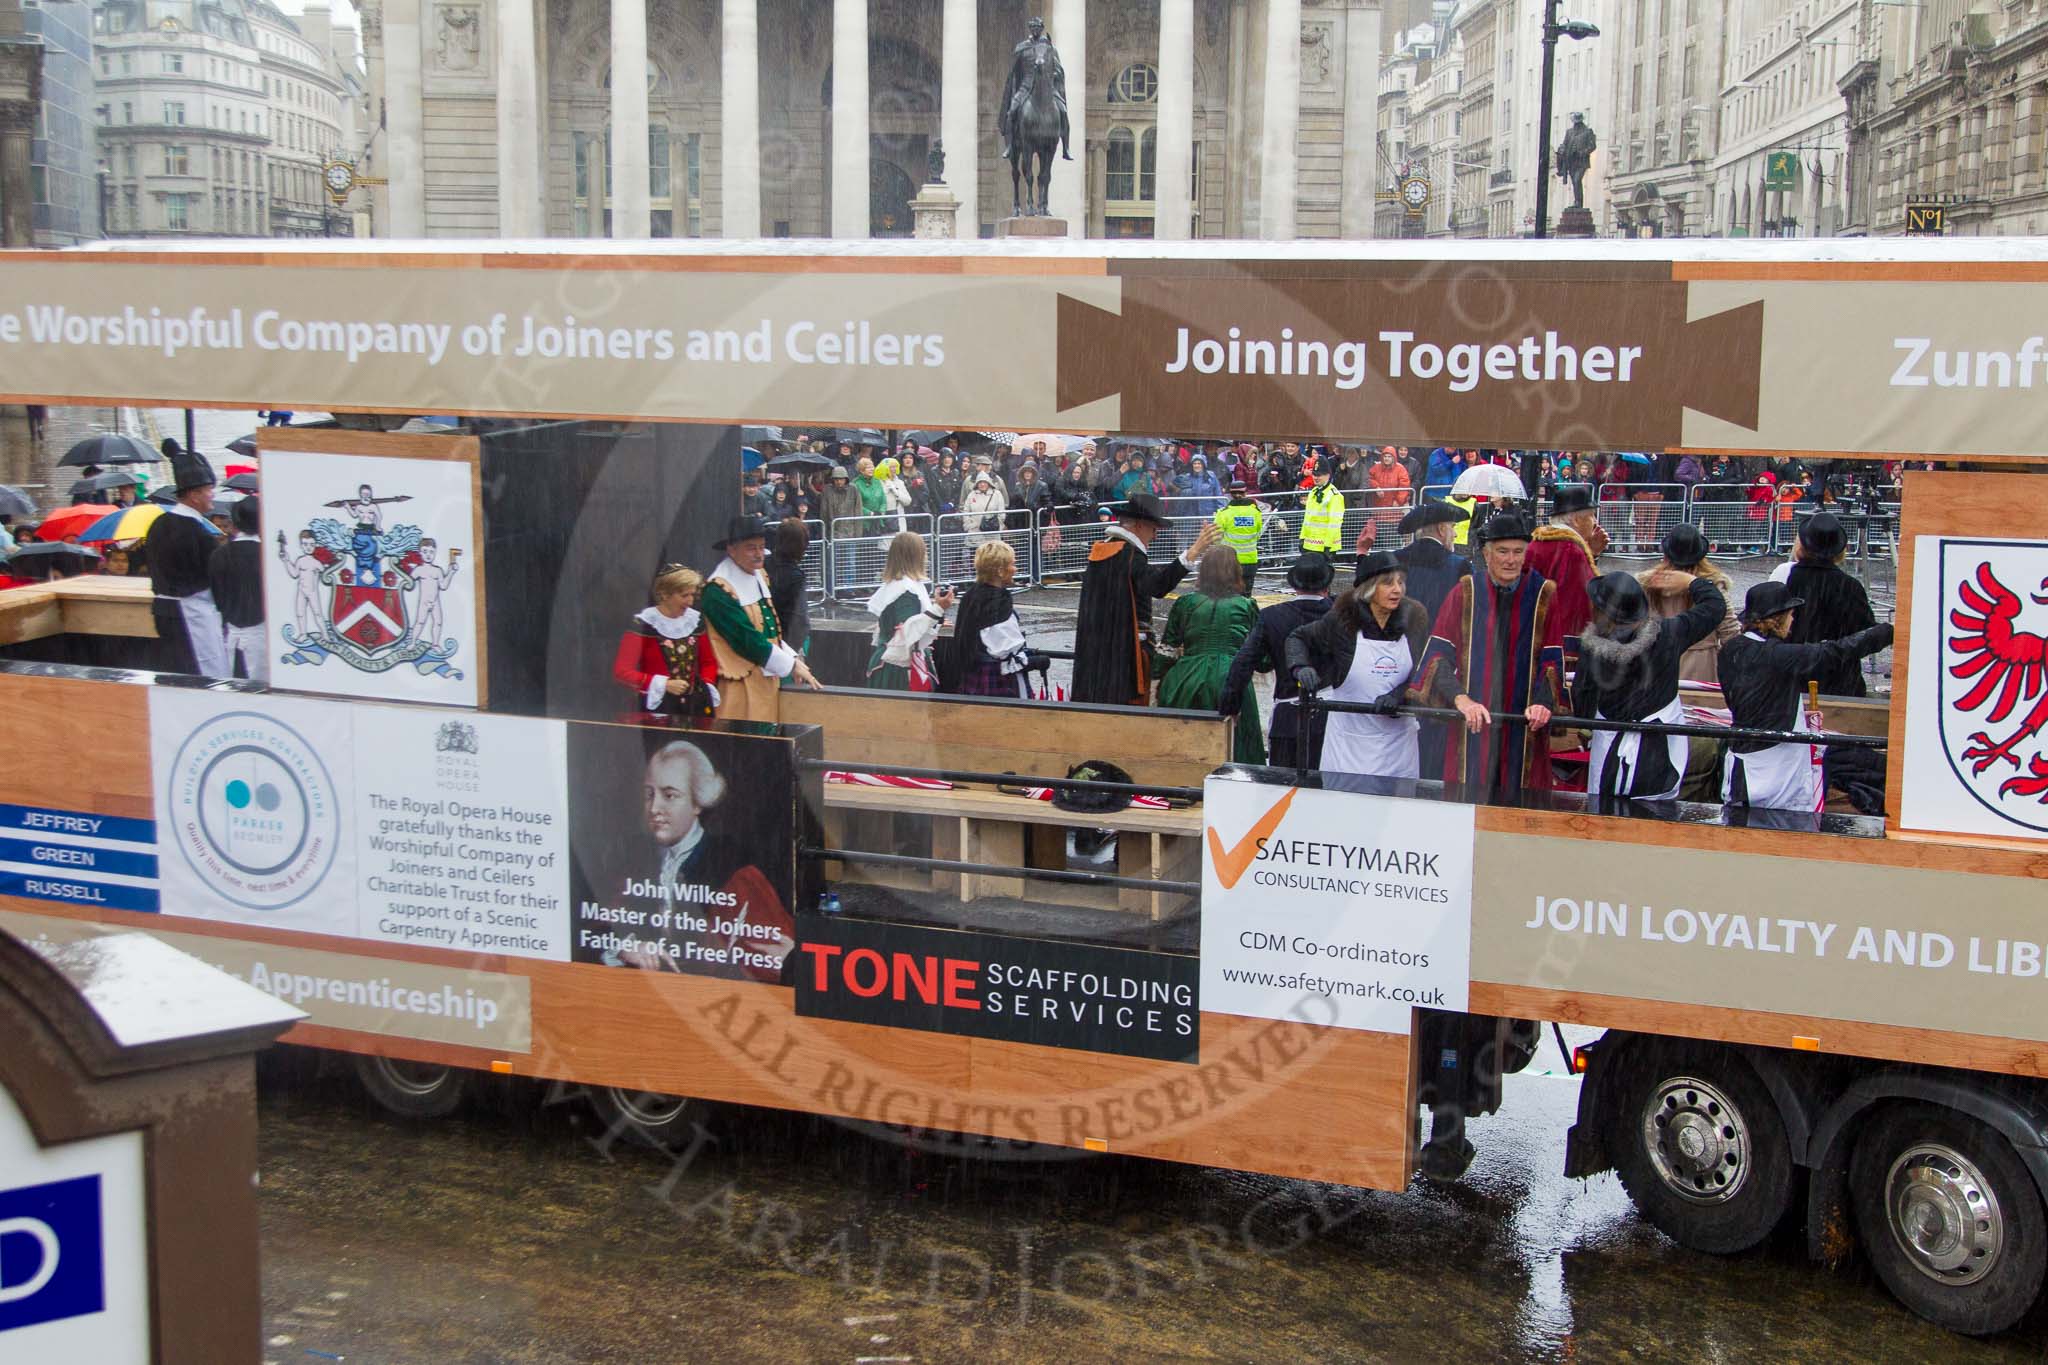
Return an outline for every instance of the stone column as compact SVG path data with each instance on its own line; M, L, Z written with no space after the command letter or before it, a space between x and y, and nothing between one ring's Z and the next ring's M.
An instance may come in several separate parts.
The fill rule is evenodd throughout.
M1100 239L1106 237L1106 182L1107 138L1090 138L1083 159L1089 189L1086 224L1081 235Z
M1089 77L1088 73L1086 0L1054 0L1048 35L1059 54L1064 68L1073 160L1055 159L1048 195L1050 216L1067 220L1069 237L1085 236L1088 210L1087 163Z
M542 187L539 181L537 63L534 0L502 0L497 8L496 91L499 234L503 238L528 239L544 236ZM638 79L644 88L644 63ZM615 96L620 74L614 71Z
M1288 241L1296 237L1297 156L1296 143L1299 109L1300 55L1300 0L1268 0L1265 51L1265 78L1262 95L1262 125L1260 167L1259 235L1262 239Z
M945 183L965 210L953 217L953 234L964 241L979 238L980 100L978 76L978 8L976 0L944 0L942 41L941 136L946 159Z
M32 192L32 144L37 110L34 104L24 101L0 101L0 247L19 248L34 246L34 206Z
M1339 232L1348 239L1373 237L1378 181L1378 76L1381 11L1377 0L1353 0L1344 17L1344 146ZM1481 173L1482 204L1490 198L1485 173ZM1512 136L1512 130L1495 129L1496 142ZM1500 94L1495 94L1493 108L1500 108Z
M1155 237L1180 241L1191 236L1192 205L1190 191L1192 148L1194 136L1194 25L1193 0L1162 0L1160 15L1159 85L1155 193Z
M646 0L610 0L610 106L613 167L611 237L624 239L644 239L650 235L650 170Z
M423 140L421 0L387 0L384 13L385 118L388 143L389 212L388 235L397 238L424 238L426 234Z
M752 238L761 236L759 53L757 0L722 0L721 119L722 235L728 238Z
M2040 97L2038 87L2027 87L2016 96L2009 118L2009 140L2007 150L2007 163L2010 171L2009 192L2016 196L2030 192L2039 181L2032 168L2033 155L2037 150L2034 125L2035 113Z
M870 172L868 32L867 0L834 0L833 18L831 235L836 238L867 238L870 234Z

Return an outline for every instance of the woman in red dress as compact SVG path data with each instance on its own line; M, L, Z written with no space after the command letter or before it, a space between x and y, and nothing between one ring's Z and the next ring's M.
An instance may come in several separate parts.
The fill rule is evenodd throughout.
M709 717L717 706L716 662L705 636L703 620L695 607L704 579L690 568L670 564L657 573L650 591L654 604L638 613L620 640L613 671L618 682L633 692L646 712L687 717Z

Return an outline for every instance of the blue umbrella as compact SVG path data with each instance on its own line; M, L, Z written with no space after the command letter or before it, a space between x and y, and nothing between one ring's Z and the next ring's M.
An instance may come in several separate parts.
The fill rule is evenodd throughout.
M760 466L764 461L764 457L761 451L751 446L743 446L741 451L742 455L742 470L752 470Z
M1627 464L1645 466L1652 464L1652 458L1646 454L1637 452L1618 452L1620 459Z

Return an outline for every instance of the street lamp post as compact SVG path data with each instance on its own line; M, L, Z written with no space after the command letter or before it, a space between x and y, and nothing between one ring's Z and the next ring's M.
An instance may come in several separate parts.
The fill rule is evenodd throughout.
M1540 239L1549 236L1548 208L1554 90L1554 70L1557 40L1562 36L1582 40L1599 36L1600 31L1596 25L1581 21L1560 21L1558 13L1562 0L1545 0L1541 42L1543 49L1540 88L1539 131L1534 236Z
M97 162L96 173L99 201L99 237L104 240L112 236L110 228L111 202L110 176L111 169L106 159L102 158Z

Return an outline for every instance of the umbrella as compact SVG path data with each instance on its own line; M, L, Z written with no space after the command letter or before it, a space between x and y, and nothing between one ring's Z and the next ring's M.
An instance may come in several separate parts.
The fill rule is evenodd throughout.
M1641 466L1650 466L1653 462L1651 457L1644 453L1634 452L1618 452L1619 457L1624 463Z
M1476 497L1518 499L1525 498L1527 493L1521 479L1515 472L1504 466L1489 464L1470 466L1458 476L1450 491L1451 497Z
M1011 431L960 429L949 433L950 437L958 439L962 444L971 446L1004 445L1014 447L1019 439L1018 433Z
M1105 438L1108 443L1120 446L1144 449L1157 452L1175 447L1177 443L1167 438L1143 436L1116 435Z
M164 513L159 505L145 502L134 507L119 509L100 518L78 533L79 542L86 544L93 544L134 539L144 535L152 523Z
M880 448L886 448L887 442L880 432L874 429L854 429L840 428L833 431L832 440L836 443L858 446L865 445Z
M764 462L764 457L761 451L752 446L743 446L741 449L743 470L752 470L757 468Z
M159 462L162 457L159 451L138 439L124 434L103 433L85 439L72 446L58 463L58 467L83 467L93 465L126 464L151 464Z
M7 562L9 571L23 577L47 577L50 572L79 573L99 562L101 557L97 551L78 545L58 543L34 543L19 546Z
M154 490L147 496L146 501L166 506L176 503L176 490L167 484Z
M799 472L810 469L828 469L836 466L836 462L827 456L812 452L790 452L767 461L764 467L769 470L783 472Z
M256 493L259 489L258 476L253 472L235 473L227 478L221 487L225 489L243 493Z
M74 491L105 492L124 487L138 487L147 482L142 476L124 471L116 470L106 472L73 485Z
M38 539L47 542L59 542L70 536L77 535L107 515L124 510L105 504L80 504L57 510L44 520L38 530Z
M788 445L780 426L758 425L746 425L741 427L741 439L745 445L757 447L765 445Z
M229 452L246 457L254 457L257 453L257 444L256 437L253 433L235 439L227 444L226 448Z
M253 475L259 472L259 467L253 464L241 463L227 463L221 471L224 476L231 476L243 474Z
M74 504L95 501L95 495L99 490L94 487L94 480L90 478L83 478L74 482L66 491L67 502Z
M0 485L0 516L19 517L28 518L37 515L37 505L32 497L22 490L12 486Z

